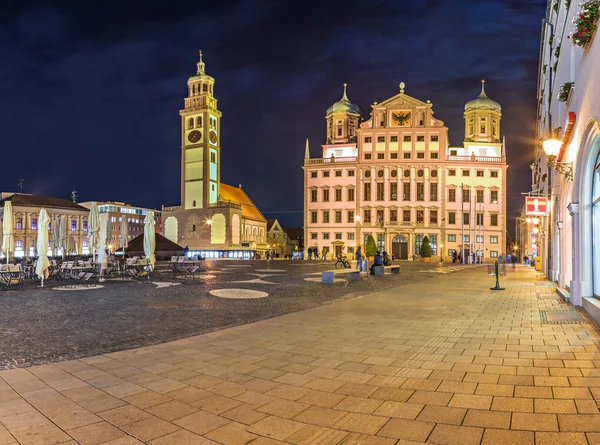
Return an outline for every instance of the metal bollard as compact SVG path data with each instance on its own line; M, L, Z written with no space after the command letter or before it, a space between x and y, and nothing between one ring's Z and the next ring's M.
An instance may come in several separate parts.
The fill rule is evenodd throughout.
M505 289L500 287L499 278L499 272L498 261L496 261L495 264L495 269L496 283L495 287L489 289L494 290L505 290Z

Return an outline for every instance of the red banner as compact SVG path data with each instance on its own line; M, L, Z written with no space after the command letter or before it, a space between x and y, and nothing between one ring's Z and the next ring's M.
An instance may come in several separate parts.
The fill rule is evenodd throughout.
M548 212L548 203L547 198L543 197L526 197L526 216L546 216Z

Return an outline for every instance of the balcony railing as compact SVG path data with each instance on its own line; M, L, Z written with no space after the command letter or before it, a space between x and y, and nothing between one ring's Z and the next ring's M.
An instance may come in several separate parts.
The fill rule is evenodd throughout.
M459 162L470 161L478 162L499 163L503 163L506 161L505 157L489 156L465 156L452 155L448 156L448 161L455 161Z
M323 158L307 159L306 161L306 165L316 164L331 163L346 163L355 162L357 161L357 157L332 157L330 158Z
M162 211L165 212L171 212L181 210L182 207L180 206L167 206L169 207L163 206Z
M222 208L226 207L229 208L241 209L242 207L241 203L231 201L227 200L229 201L220 201L216 203L208 205L208 208Z

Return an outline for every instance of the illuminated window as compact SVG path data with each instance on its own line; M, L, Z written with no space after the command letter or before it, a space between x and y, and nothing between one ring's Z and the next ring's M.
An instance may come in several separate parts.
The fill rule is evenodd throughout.
M391 136L390 138L390 142L398 142L398 136Z
M200 116L198 116L196 120L196 125L198 128L202 127L202 117Z
M411 222L411 211L409 210L403 210L403 222Z
M33 230L37 230L37 219L35 218L34 217L31 221L31 229Z
M431 141L434 142L438 142L439 140L439 136L437 135L432 135L431 137Z
M490 175L492 178L497 178L498 176L498 171L492 171L491 170Z
M498 201L498 191L496 190L492 190L490 193L491 204L492 203L497 203Z
M456 235L448 235L448 242L456 242Z

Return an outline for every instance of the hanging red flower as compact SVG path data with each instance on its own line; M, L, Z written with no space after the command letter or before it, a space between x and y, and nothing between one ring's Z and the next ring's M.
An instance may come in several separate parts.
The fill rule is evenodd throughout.
M581 3L579 14L573 21L575 28L572 41L574 45L584 47L591 41L594 33L597 28L597 24L596 23L600 17L600 0L589 0Z

